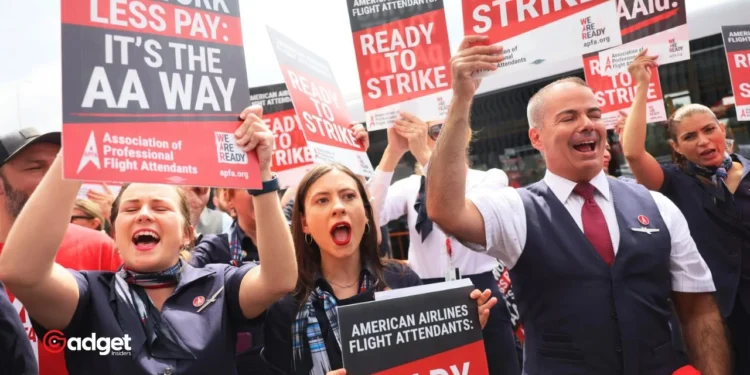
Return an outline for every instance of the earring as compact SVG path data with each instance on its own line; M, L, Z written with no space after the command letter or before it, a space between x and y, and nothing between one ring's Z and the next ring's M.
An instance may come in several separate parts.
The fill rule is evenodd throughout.
M312 245L313 241L313 240L310 234L305 234L304 237L305 241L308 245ZM309 241L308 239L309 237Z
M366 223L365 234L369 233L370 229L370 224L368 223L370 222Z

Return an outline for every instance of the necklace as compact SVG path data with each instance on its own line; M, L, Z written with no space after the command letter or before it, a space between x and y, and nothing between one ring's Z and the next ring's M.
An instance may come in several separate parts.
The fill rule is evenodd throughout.
M354 285L354 284L357 280L351 282L345 285L342 285L334 282L330 280L326 280L330 283L341 288L349 288Z

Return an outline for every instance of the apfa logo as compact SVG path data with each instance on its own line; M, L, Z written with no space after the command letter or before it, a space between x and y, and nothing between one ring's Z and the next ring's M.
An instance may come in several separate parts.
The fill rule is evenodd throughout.
M86 145L80 162L76 174L80 173L85 166L90 163L94 164L98 168L96 169L101 169L98 151L97 145L96 144L94 132L92 131Z

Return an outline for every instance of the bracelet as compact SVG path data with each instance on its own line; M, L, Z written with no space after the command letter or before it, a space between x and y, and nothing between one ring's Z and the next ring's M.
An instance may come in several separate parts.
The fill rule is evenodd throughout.
M277 176L274 174L272 179L262 183L262 189L257 190L255 189L247 189L248 193L253 196L257 196L280 190L280 187Z

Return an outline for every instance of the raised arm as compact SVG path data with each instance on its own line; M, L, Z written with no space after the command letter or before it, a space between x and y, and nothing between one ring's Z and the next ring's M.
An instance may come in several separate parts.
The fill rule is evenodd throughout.
M659 164L653 156L647 152L645 148L647 129L646 115L652 69L658 69L656 62L656 57L646 56L647 49L644 49L629 66L629 71L637 83L635 97L629 114L626 120L622 136L623 153L638 183L642 184L650 190L658 191L662 186L664 179L664 173Z
M399 191L395 191L391 185L393 174L398 163L408 149L408 146L405 139L396 134L395 129L391 128L387 130L388 144L385 149L384 153L372 179L368 183L368 190L373 199L373 209L378 212L378 220L380 226L386 225L390 221L400 217L407 213L407 197Z
M466 36L462 42L457 53L451 60L453 83L453 99L435 149L431 156L427 181L427 209L429 217L445 231L460 240L482 245L486 245L485 227L482 215L473 203L466 198L466 178L468 170L467 149L469 133L469 119L472 100L480 81L473 78L471 73L482 70L495 70L498 62L502 61L501 47L492 46L471 46L474 44L486 42L487 38L479 36Z
M78 285L72 273L54 262L56 256L70 221L70 213L81 185L80 181L62 180L62 156L58 155L43 179L25 205L10 231L0 258L0 280L21 301L28 312L39 324L48 329L63 330L69 325L78 304L79 296Z
M244 276L240 288L240 305L245 318L253 318L258 316L272 304L294 289L297 281L297 265L292 237L282 210L277 192L271 192L252 197L256 217L263 218L257 221L257 244L261 265L253 268ZM245 146L245 151L256 150L260 166L262 181L270 181L273 177L270 168L274 142L274 135L260 118L261 112L256 108L251 107L240 114L244 122L238 133L247 133L238 143Z

